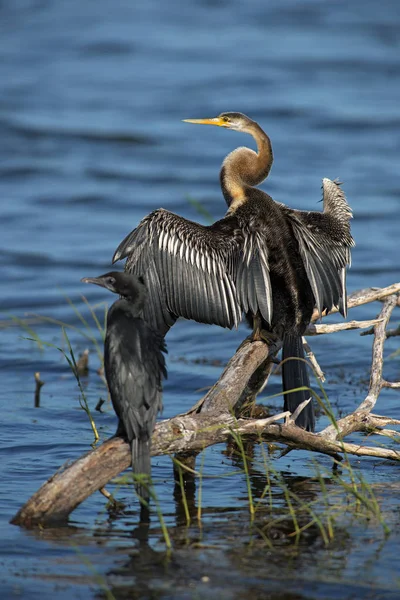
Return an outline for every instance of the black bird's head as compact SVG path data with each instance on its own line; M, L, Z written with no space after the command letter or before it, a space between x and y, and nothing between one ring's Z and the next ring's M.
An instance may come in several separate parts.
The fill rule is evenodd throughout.
M144 303L146 295L146 290L143 279L125 272L112 271L98 277L88 277L81 279L82 282L95 284L105 288L127 299L136 303Z
M184 119L184 122L187 122L197 124L213 125L225 128L243 132L252 134L256 125L256 123L242 113L236 112L225 112L214 118L202 119Z

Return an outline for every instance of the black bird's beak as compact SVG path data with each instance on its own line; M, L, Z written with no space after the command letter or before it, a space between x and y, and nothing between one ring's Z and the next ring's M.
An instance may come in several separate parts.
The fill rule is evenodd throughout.
M106 285L104 279L101 277L86 277L81 279L81 282L86 283L90 283L98 285L102 287L106 287Z

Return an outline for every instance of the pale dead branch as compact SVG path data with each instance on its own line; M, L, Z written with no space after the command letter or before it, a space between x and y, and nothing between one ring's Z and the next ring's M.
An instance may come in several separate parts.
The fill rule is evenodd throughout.
M307 358L312 366L315 376L322 382L326 381L325 380L325 376L314 354L311 349L311 348L305 338L303 336L303 344L306 355Z
M400 382L390 382L383 380L382 381L382 387L390 388L395 389L400 389Z
M374 407L384 383L382 376L383 366L383 354L384 344L386 337L386 328L390 319L391 314L397 303L397 295L393 295L386 298L379 315L380 322L375 325L375 332L372 351L372 362L369 387L367 396L355 411L351 414L334 423L318 434L326 439L336 439L339 437L343 437L354 431L366 430L361 428L364 423L367 416Z
M310 324L306 331L306 335L317 335L333 333L346 330L361 329L373 326L380 322L382 319L372 319L374 320L362 321L353 321L340 323L330 324Z

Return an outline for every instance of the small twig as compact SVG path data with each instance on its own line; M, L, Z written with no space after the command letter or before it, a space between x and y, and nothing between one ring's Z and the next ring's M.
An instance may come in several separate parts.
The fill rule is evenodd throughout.
M322 382L326 381L325 380L325 376L314 354L311 349L311 348L305 338L303 338L303 344L306 354L307 359L308 359L312 366L315 374L318 379Z
M89 372L89 349L85 349L80 356L77 362L76 363L76 369L79 376L87 376Z
M286 426L290 425L294 425L296 420L300 414L309 403L311 402L312 398L310 397L298 405L295 411L291 414L289 413L290 416L285 419L285 424Z
M387 331L386 334L386 338L395 337L400 335L400 324L396 329L392 329Z
M102 412L101 408L105 402L106 401L102 398L99 398L99 400L96 405L95 408L96 411L101 412Z
M284 412L280 413L267 418L261 419L251 419L248 423L244 423L240 428L240 433L246 433L246 431L251 430L253 433L255 429L261 431L265 429L270 424L282 419L287 419L291 414L289 410ZM225 430L221 433L227 433L227 430Z
M104 487L103 487L99 489L99 492L109 501L113 501L113 497L111 493Z
M386 339L400 335L400 324L397 328L388 330L386 332ZM365 331L360 334L362 336L371 335L374 333L374 329L372 326L371 328L366 331Z
M393 417L387 417L371 413L370 412L368 416L369 420L373 420L375 426L378 427L383 427L390 424L391 425L400 425L400 420L392 418Z
M35 388L34 404L35 408L41 407L40 406L40 395L41 389L45 382L40 380L40 374L39 372L35 372L34 377L36 383Z
M360 333L360 337L361 336L373 335L375 330L374 331L374 326L371 327L365 331L363 331Z
M391 437L391 438L399 440L400 438L400 432L394 430L384 429L376 429L372 432L377 435L381 435L387 437Z
M381 385L383 387L395 389L400 389L400 382L389 382L385 380L382 380Z
M125 504L119 501L104 487L103 487L98 490L107 500L107 505L106 507L109 512L109 510L116 511L123 511L125 507Z

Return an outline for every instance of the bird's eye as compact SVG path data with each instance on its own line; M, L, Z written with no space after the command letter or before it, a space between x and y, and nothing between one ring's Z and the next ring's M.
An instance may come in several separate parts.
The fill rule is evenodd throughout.
M116 281L115 278L111 277L109 277L108 280L109 285L114 285Z
M229 117L225 116L223 118L224 123L225 122L229 122Z

